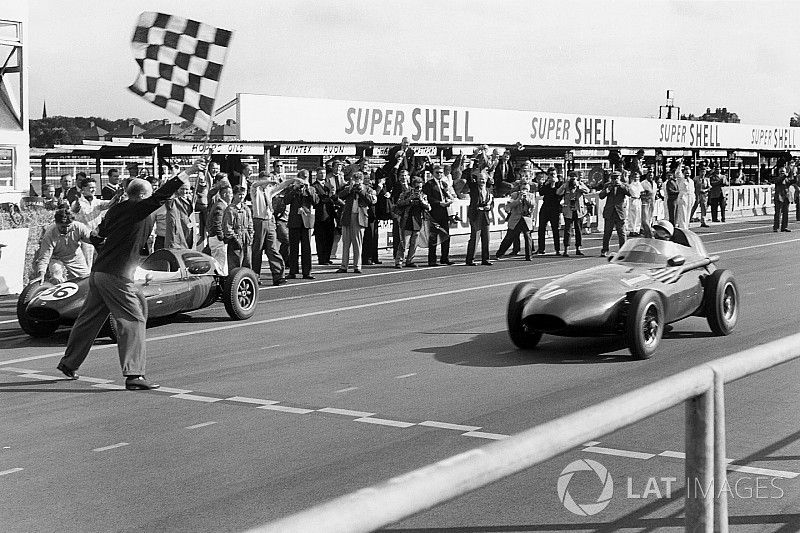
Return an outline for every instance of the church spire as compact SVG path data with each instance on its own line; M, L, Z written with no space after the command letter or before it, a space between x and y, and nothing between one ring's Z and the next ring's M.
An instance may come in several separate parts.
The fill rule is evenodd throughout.
M47 118L46 101L45 99L43 102L42 116L42 120L43 119Z

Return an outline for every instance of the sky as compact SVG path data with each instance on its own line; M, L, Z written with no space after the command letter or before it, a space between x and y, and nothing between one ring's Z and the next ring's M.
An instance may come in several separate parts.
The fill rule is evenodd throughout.
M670 88L682 113L702 114L707 108L726 107L748 124L787 125L790 117L800 110L800 73L798 66L800 2L738 1L520 1L236 0L30 0L30 28L28 34L30 116L39 119L45 99L48 115L151 119L177 118L126 90L138 73L129 44L139 13L153 10L194 19L235 32L220 83L218 107L242 93L417 104L426 104L656 118ZM220 116L233 119L233 110Z

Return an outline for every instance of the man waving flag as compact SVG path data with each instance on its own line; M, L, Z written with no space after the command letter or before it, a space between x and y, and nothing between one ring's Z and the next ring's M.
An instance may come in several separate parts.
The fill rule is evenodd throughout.
M218 86L232 32L192 20L156 12L145 12L140 15L132 40L134 56L141 69L136 80L128 89L156 105L172 112L208 132L211 128Z

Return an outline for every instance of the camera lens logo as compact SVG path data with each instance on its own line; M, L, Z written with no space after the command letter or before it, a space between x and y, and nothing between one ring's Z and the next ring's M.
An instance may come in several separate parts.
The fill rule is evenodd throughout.
M566 509L575 514L581 516L589 516L597 514L607 507L613 495L613 481L611 475L603 465L593 460L587 459L581 459L572 462L563 469L558 479L557 488L559 499ZM602 485L602 490L595 503L576 503L568 491L568 486L575 473L580 471L592 471L596 474Z

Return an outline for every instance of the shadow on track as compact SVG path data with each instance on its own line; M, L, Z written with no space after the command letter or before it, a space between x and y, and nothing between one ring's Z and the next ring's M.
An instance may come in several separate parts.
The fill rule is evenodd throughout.
M538 364L587 364L631 362L623 340L615 337L583 338L572 338L545 336L540 347L529 351L517 349L510 341L505 331L491 333L478 333L469 341L447 346L436 346L415 349L415 352L433 354L436 360L448 364L456 364L464 366L489 367L502 367ZM624 353L615 353L623 349Z
M40 380L28 381L8 382L0 383L0 393L5 392L34 392L39 393L43 392L52 393L96 393L113 392L107 389L83 388L56 389L47 387L25 388L17 388L20 387L38 385L49 385L67 382L72 382L72 380L65 380L60 379L56 380Z

